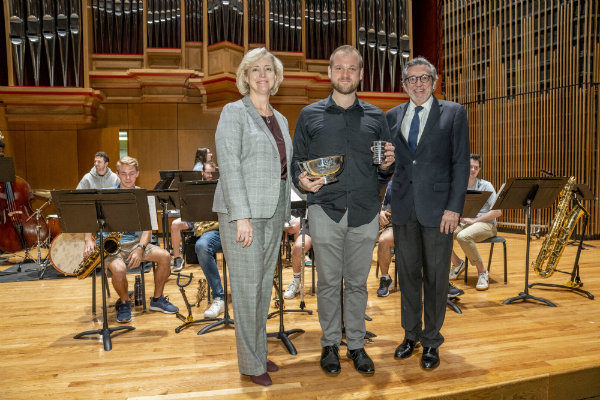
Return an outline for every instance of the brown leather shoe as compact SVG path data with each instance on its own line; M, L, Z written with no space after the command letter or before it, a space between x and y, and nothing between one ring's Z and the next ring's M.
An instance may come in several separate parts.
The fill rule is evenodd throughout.
M267 372L263 373L265 374L259 375L251 375L250 378L253 383L264 386L269 386L272 384L272 380Z
M269 372L276 372L280 369L279 368L273 361L267 359L266 368L268 373Z

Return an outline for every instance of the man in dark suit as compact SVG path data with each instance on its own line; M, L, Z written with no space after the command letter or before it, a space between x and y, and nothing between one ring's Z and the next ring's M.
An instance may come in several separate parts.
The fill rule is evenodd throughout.
M421 366L425 369L433 369L439 365L438 347L442 344L444 339L440 332L444 320L449 283L448 278L453 239L452 233L457 226L463 208L469 175L469 142L466 110L460 105L453 102L438 100L432 95L437 82L436 68L424 58L419 57L408 62L403 70L403 87L410 97L410 102L398 106L388 111L386 116L395 147L396 166L392 189L392 221L399 268L399 280L401 292L401 321L405 333L404 340L395 351L395 357L400 359L409 357L419 341L423 347ZM422 319L424 307L424 329Z

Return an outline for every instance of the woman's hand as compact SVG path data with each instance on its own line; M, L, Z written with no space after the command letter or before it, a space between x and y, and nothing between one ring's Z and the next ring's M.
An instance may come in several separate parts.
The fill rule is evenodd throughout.
M237 231L236 238L236 242L242 242L242 247L247 247L251 245L253 240L253 230L252 225L250 219L246 218L247 219L242 219L236 220Z
M302 172L299 176L299 183L301 188L306 191L315 193L323 186L324 182L324 178L315 179L309 177L307 172Z

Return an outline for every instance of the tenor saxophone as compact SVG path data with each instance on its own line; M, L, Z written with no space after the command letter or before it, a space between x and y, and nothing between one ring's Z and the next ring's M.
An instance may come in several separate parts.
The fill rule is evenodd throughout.
M74 272L78 279L84 279L97 267L101 260L100 251L100 245L97 243L95 247L88 257L84 258ZM121 247L119 240L123 235L120 233L109 233L105 238L103 242L104 256L117 254Z
M571 177L561 192L561 196L557 208L557 212L553 221L551 229L545 238L539 253L536 259L532 264L533 270L537 272L540 277L545 278L550 277L554 272L559 260L578 221L585 212L579 203L569 210L568 208L576 182L575 177Z

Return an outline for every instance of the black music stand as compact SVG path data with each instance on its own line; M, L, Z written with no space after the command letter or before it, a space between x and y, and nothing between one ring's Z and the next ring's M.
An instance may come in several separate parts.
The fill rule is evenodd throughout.
M531 236L531 209L547 208L552 206L556 198L566 183L568 178L546 177L528 178L520 177L518 178L509 178L507 182L503 187L496 200L493 209L525 209L527 246L526 247L525 278L524 292L520 292L519 295L505 300L502 304L509 304L519 300L525 301L529 299L538 301L556 308L555 304L545 299L533 296L529 294L529 259Z
M200 181L204 179L202 171L184 170L166 170L158 172L161 179L157 184L154 189L156 190L169 189L174 189L178 187L181 182L196 181Z
M472 218L476 216L484 205L492 193L491 191L483 191L467 190L465 201L461 218ZM449 307L458 314L462 314L462 311L454 301L458 296L452 299L447 298L447 306Z
M104 232L146 231L151 229L151 226L146 189L110 189L108 190L56 190L51 192L53 201L56 207L62 231L69 233L80 233L97 232L101 250L104 244ZM107 319L107 302L106 295L107 287L106 268L104 260L104 252L100 251L102 278L103 325L101 329L82 332L75 335L74 340L90 335L101 335L106 352L112 350L111 334L116 331L124 330L128 331L136 329L130 326L109 327Z
M577 206L581 208L583 212L583 222L580 239L577 242L576 240L570 241L567 245L576 243L578 242L578 248L572 271L570 272L570 280L564 285L541 283L536 282L529 285L530 289L534 286L549 287L570 290L585 295L590 299L594 299L594 296L588 291L581 289L582 283L579 272L579 259L584 246L594 247L595 246L583 244L583 238L587 227L590 214L584 207L578 197L579 195L584 200L595 200L595 197L589 189L587 185L583 184L577 184L573 193L573 199ZM569 273L564 271L556 270L556 272Z
M185 221L214 221L218 220L217 214L212 211L212 207L217 181L185 181L179 183L178 187L179 191L179 200L181 219ZM226 260L223 254L223 277L224 299L224 314L223 318L206 318L189 323L188 325L199 323L215 321L214 322L202 328L198 333L199 336L217 327L222 325L226 327L235 323L229 314L228 286Z
M171 251L171 241L169 240L170 232L168 225L168 209L170 208L174 210L179 208L179 197L177 189L155 189L147 192L148 196L154 196L157 204L162 210L162 226L163 246L167 251ZM161 185L162 180L154 187Z
M594 201L598 199L592 192L587 184L580 183L575 186L573 193L573 195L576 202L577 200L583 209L582 201ZM589 248L594 248L597 246L585 243L581 243L582 250L586 250ZM579 241L575 240L570 240L566 245L575 245L579 246ZM582 236L585 231L585 226L582 232ZM588 215L589 218L589 212Z

